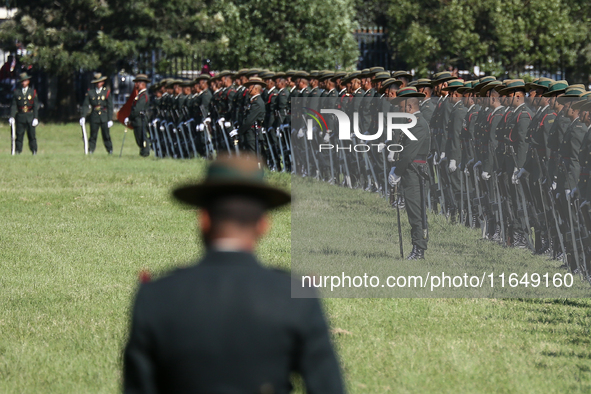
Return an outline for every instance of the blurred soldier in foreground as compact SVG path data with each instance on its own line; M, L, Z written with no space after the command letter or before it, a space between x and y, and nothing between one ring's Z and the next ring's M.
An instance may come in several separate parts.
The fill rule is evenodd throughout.
M36 91L29 86L30 82L30 76L25 73L22 73L19 80L21 87L14 90L10 111L9 125L13 126L14 124L16 129L15 150L17 154L21 154L25 131L26 131L30 149L33 155L37 155L36 128L38 124L38 115L39 103Z
M81 110L80 126L86 124L86 116L88 116L89 107L91 107L90 114L90 135L88 148L89 153L93 153L96 147L96 143L99 128L100 128L104 144L106 149L109 154L114 153L109 130L113 125L112 116L113 118L113 100L110 89L104 87L107 77L97 73L91 82L96 87L88 89Z
M211 164L204 182L175 189L174 195L177 199L200 209L199 219L202 238L207 249L205 257L196 265L176 271L160 280L141 285L134 304L131 330L124 356L124 392L129 393L287 393L291 391L290 374L293 370L301 373L309 393L344 393L339 369L319 302L316 298L291 298L292 281L288 275L262 266L253 255L257 242L271 227L264 211L286 205L291 199L289 194L266 184L256 158L244 156L224 157Z

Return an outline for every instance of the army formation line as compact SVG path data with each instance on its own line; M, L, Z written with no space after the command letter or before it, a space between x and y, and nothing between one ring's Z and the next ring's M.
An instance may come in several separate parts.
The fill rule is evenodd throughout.
M346 187L359 188L389 196L393 207L406 210L410 222L413 250L408 259L422 259L427 248L428 234L427 211L444 215L450 222L480 229L483 238L506 246L526 249L562 262L562 267L591 282L591 228L589 174L591 93L582 85L542 78L526 83L521 79L500 81L490 75L471 81L460 80L447 72L436 73L429 79L416 80L406 71L389 72L379 66L355 72L305 71L275 72L257 69L242 69L237 72L223 71L212 77L204 73L191 81L165 79L147 88L150 79L143 74L136 77L136 95L124 123L133 127L141 155L173 158L214 157L219 153L238 154L243 151L255 152L271 171L283 171L316 178ZM327 128L314 126L310 137L306 119L300 108L336 108L348 114L358 113L359 128L363 134L373 135L383 122L382 116L389 112L405 112L416 115L418 122L411 130L419 139L412 140L399 131L388 141L386 132L374 142L379 148L360 152L350 149L357 142L354 134L350 140L338 140L334 116L326 115ZM102 111L110 112L108 99L97 87L89 89L90 119L95 125L88 146L93 152L100 127L107 152L112 153L108 132L111 117L102 118ZM393 143L403 146L402 152L390 152L385 147ZM324 150L320 146L341 148ZM88 114L85 110L81 125Z

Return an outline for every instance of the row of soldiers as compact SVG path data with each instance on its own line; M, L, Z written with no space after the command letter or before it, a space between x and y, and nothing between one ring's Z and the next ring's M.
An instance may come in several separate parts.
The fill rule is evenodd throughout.
M307 138L305 125L294 129L295 170L303 175L313 175L324 180L392 195L392 187L402 179L407 211L412 230L413 251L408 258L423 258L427 243L427 224L425 212L429 210L445 215L450 221L481 229L483 238L511 247L528 248L535 254L545 255L563 262L563 267L590 281L591 227L589 173L591 166L591 93L582 85L569 85L567 81L538 78L528 83L520 79L500 81L490 75L471 81L461 80L447 72L436 73L432 78L413 81L410 73L403 71L391 73L376 67L347 74L334 80L343 90L335 103L327 103L352 115L357 113L358 129L367 136L380 135L380 120L389 112L411 112L419 121L410 131L421 136L427 123L429 142L412 140L402 133L372 139L378 149L354 151L350 147L367 146L363 138L352 134L350 141L339 141L330 128L313 127L313 138ZM401 144L405 149L398 153L385 151L384 147L393 142ZM421 178L425 178L424 194L418 191ZM405 186L405 174L415 178ZM416 110L409 99L419 102ZM330 148L338 143L341 151ZM390 199L394 206L402 201ZM310 107L309 96L303 105ZM409 163L417 171L408 171Z
M152 99L139 114L136 119L145 151L153 150L158 157L211 157L222 152L237 154L242 150L256 152L268 168L316 177L329 182L388 194L394 207L406 208L411 227L413 250L408 258L423 259L428 239L426 210L445 215L450 221L481 229L483 237L506 246L525 248L564 262L564 267L589 279L591 217L588 210L591 190L587 185L591 137L587 131L590 123L591 95L582 85L542 78L526 83L521 79L500 81L490 75L466 82L446 72L435 73L431 79L416 79L406 71L389 72L379 66L349 73L330 70L274 72L257 69L244 69L237 72L223 71L212 77L204 73L191 81L163 80L150 88ZM383 132L389 113L411 113L417 121L410 130L415 139L397 129L392 133ZM337 109L349 115L355 130L348 139L339 138L337 115L331 115L329 109ZM373 134L379 137L370 140L378 149L356 150L365 145ZM399 152L389 150L392 144L403 147Z

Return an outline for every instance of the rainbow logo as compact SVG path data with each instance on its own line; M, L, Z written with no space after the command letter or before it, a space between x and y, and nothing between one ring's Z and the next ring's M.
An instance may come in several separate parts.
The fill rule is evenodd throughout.
M310 112L306 112L305 114L313 118L316 122L321 130L328 130L327 124L323 116L318 112L308 107L304 107L305 110Z

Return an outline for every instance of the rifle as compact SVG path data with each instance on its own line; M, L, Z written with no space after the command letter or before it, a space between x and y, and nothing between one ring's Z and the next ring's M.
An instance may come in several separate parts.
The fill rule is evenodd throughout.
M400 212L399 204L396 204L397 216L398 230L399 240L400 250L400 254L401 258L404 258L403 248L402 237L401 225ZM397 202L399 198L398 193L398 185L397 183L394 187L394 193L396 200Z
M85 125L85 123L81 124L82 133L84 146L84 151L85 155L88 155L89 151L88 140L87 133ZM13 137L14 135L14 125L12 125L13 133ZM14 155L14 150L12 154ZM13 141L14 143L14 138Z

